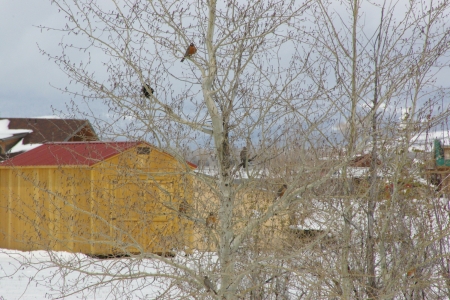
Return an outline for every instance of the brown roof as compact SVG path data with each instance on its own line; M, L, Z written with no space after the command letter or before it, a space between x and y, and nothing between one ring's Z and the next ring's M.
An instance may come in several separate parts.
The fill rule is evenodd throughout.
M370 167L371 163L373 159L371 154L363 154L365 155L357 156L351 161L350 166L353 167ZM377 159L376 162L377 165L381 165L381 160Z
M38 119L26 118L0 118L10 120L9 129L30 129L34 131L24 137L23 144L32 144L50 142L80 141L84 140L93 141L99 140L89 121L88 120L72 119L44 119L36 118Z

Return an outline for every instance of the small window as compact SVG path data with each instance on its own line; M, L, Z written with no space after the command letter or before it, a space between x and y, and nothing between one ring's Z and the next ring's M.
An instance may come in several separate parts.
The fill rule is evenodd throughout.
M450 158L450 149L448 148L446 149L444 149L444 158L445 160L449 160Z
M149 155L151 151L150 147L137 147L137 154L142 155Z

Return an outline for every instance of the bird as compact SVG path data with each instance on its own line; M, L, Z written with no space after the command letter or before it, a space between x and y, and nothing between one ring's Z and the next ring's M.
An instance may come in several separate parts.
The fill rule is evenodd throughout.
M148 86L149 85L144 85L141 90L144 95L146 98L150 98L150 94L149 91L150 91L152 95L154 93L154 89Z
M214 212L210 212L208 217L206 219L206 226L210 228L215 228L217 223L217 218Z
M187 56L188 57L189 57L197 52L197 49L193 43L191 43L187 49L185 54L183 58L182 57L181 62L183 62Z
M243 147L242 151L240 153L241 165L242 163L243 168L246 168L247 162L248 161L247 156L248 152L247 154L247 148L245 147Z
M277 198L276 196L275 200L282 197L286 191L287 189L287 184L283 184L277 192Z
M188 210L189 206L189 205L185 199L182 199L184 200L180 203L179 208L179 212L183 214L186 214Z
M213 284L208 277L208 276L205 275L204 278L204 285L205 285L207 289L207 293L208 292L212 290L216 296L217 294L217 293L214 288Z
M408 270L406 275L408 275L406 276L410 278L414 277L416 272L416 268L411 268L413 269Z

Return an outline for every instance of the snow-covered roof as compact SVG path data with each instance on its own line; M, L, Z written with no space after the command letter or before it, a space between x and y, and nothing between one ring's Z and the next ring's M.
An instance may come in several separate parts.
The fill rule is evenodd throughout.
M61 119L61 117L53 115L48 115L50 116L44 116L34 117L37 119Z
M327 222L323 220L312 218L307 218L301 223L303 224L294 225L290 225L289 227L290 229L303 230L326 230L328 229Z
M6 139L14 136L15 135L27 133L31 133L33 131L29 129L9 129L9 126L10 120L6 119L2 119L1 121L0 119L0 139Z
M23 137L18 143L11 148L8 152L9 153L25 152L40 146L41 144L38 143L34 144L23 144Z
M269 175L269 173L267 169L258 169L254 168L250 163L249 166L245 169L241 167L235 174L234 177L236 179L244 179L253 178L253 179L265 177ZM215 177L219 176L219 171L217 166L209 166L207 167L199 167L194 171L197 173L208 176Z
M99 139L88 120L74 119L64 119L54 116L45 116L37 118L0 118L0 141L2 141L2 149L0 157L0 161L11 158L18 154L31 150L47 142L86 141L95 141Z
M369 174L370 168L368 167L347 167L346 169L347 175L348 177L359 178L367 177ZM332 177L337 178L342 176L342 170L339 170L335 173L334 173ZM387 175L387 174L378 169L377 172L377 176L379 177L383 177Z
M436 139L440 140L443 144L444 145L450 145L450 131L440 130L439 131L427 132L422 132L421 134L415 135L412 139L412 144L410 148L408 149L411 151L417 150L424 151L431 151L433 148L433 143L435 139Z

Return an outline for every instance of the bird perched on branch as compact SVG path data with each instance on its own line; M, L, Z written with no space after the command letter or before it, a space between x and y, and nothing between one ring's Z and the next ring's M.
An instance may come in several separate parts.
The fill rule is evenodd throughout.
M193 43L191 43L187 49L185 54L181 61L182 62L184 61L186 57L190 57L191 56L197 52L197 49Z
M242 151L240 153L241 164L243 168L246 168L248 160L248 152L246 147L243 147Z
M415 276L416 272L416 268L413 268L407 271L407 277L411 278Z
M154 89L148 86L149 85L146 85L142 86L142 91L143 95L147 98L150 98L150 94L153 94L154 93Z
M287 189L287 184L283 184L277 192L277 195L275 199L273 200L276 200L282 197L286 191Z
M206 227L212 228L216 228L217 220L217 218L214 212L210 212L208 217L206 219Z
M179 212L182 214L186 214L189 208L189 206L188 202L184 199L183 199L179 206Z
M213 291L216 296L217 294L217 292L216 292L213 284L208 277L208 276L205 275L204 278L204 285L206 286L207 290L207 292L212 291Z

